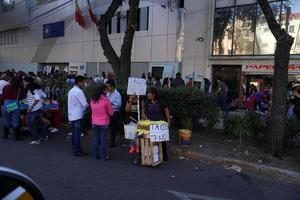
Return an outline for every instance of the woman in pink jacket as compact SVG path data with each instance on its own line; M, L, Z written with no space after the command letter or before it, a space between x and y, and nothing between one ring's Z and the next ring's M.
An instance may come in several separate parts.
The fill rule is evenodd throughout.
M92 114L93 137L92 144L92 153L93 159L97 159L100 158L100 159L105 161L110 159L110 158L107 153L108 146L107 144L107 140L108 128L110 123L109 119L113 114L113 109L111 103L107 97L106 96L106 87L102 85L98 86L93 95L91 99L91 103L90 103Z

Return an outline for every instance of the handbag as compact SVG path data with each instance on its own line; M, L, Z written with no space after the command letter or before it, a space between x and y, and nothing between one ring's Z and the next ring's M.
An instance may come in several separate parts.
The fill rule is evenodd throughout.
M10 103L5 106L8 113L15 111L19 109L19 105L18 101L19 99L20 89L19 87L17 99L15 102Z

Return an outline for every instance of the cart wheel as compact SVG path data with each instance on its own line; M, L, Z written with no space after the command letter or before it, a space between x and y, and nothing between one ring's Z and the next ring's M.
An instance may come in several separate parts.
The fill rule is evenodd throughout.
M133 158L132 162L134 165L138 165L140 162L138 158Z

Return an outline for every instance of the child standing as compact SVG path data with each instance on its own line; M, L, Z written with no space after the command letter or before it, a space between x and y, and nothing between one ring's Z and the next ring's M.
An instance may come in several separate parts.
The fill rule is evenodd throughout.
M138 105L137 96L135 95L130 95L128 101L127 101L125 110L127 114L127 118L126 122L127 124L132 123L130 122L137 123L138 121ZM131 140L129 151L129 153L138 153L140 152L138 144L139 143L135 140Z

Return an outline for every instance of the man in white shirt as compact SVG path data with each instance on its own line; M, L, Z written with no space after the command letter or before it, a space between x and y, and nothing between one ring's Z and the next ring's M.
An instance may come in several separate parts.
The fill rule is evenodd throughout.
M82 151L80 138L82 130L83 117L85 109L89 106L86 99L85 95L82 89L84 87L85 83L85 77L81 76L77 76L75 79L75 84L68 94L68 116L69 120L72 124L72 140L73 154L76 156L83 156L88 155Z
M111 101L114 112L113 116L110 117L110 148L112 148L115 146L116 140L117 129L120 116L119 112L122 105L122 99L121 95L117 90L115 87L115 80L111 80L113 79L106 81L107 90L108 90L107 96L109 99Z

